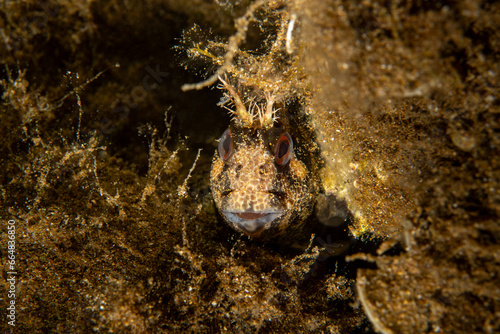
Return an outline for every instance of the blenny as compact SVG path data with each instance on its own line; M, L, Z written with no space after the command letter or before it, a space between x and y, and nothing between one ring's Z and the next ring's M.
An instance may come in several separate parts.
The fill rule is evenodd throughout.
M319 187L319 181L316 175L319 162L318 148L312 139L313 133L305 120L306 114L300 109L300 101L276 102L276 95L271 92L257 91L247 87L245 98L224 79L219 78L222 84L220 88L224 89L226 100L232 104L233 109L228 108L233 117L229 126L220 138L217 151L214 157L210 176L212 193L216 205L224 220L235 230L256 239L266 241L293 237L298 234L303 234L307 219L313 209Z

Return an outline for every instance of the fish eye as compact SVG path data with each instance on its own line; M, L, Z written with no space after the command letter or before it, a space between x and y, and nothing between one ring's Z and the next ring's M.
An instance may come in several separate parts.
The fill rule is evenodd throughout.
M276 144L275 149L275 161L277 165L282 166L286 165L290 160L292 156L293 150L293 142L291 136L287 133L283 133L279 138Z
M234 150L234 146L231 129L230 131L229 127L222 135L219 141L218 146L218 150L220 157L223 161L227 161L232 155Z

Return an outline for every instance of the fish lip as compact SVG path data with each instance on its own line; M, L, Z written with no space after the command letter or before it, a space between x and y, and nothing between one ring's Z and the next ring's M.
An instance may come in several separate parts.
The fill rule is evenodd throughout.
M232 223L235 228L247 234L257 234L270 227L272 222L278 218L283 214L283 211L263 211L259 212L251 211L242 211L238 212L234 211L226 211L222 212L226 219Z

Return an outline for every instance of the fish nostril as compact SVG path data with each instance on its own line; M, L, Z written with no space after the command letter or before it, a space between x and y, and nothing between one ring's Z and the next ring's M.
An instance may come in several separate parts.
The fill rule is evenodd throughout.
M262 175L266 174L267 170L266 166L263 164L264 165L260 165L259 168L259 174Z

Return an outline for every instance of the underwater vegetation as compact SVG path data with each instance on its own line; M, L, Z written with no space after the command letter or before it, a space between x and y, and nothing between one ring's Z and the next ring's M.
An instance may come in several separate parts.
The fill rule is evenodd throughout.
M4 316L0 327L5 333L73 332L168 333L172 332L411 333L419 332L492 333L500 332L500 105L499 100L500 4L484 1L255 1L151 0L126 2L110 1L27 0L2 2L0 6L0 202L2 282L8 292L0 300ZM228 160L232 153L224 131L234 128L237 101L219 78L227 82L259 123L272 99L271 125L282 117L286 129L269 145L274 165L287 166L295 157L307 165L314 188L305 206L303 222L331 222L340 216L345 225L322 233L293 228L305 242L299 249L248 237L228 226L216 205L210 179L213 159ZM283 117L285 111L294 114L289 124ZM244 217L262 213L237 212Z

